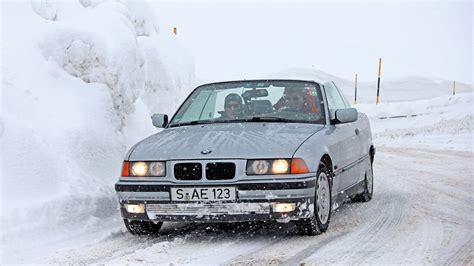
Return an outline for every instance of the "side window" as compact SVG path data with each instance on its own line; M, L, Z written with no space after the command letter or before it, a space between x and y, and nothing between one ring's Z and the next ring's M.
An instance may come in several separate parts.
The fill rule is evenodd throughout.
M341 109L346 108L346 103L335 86L334 86L332 82L328 82L324 84L324 86L328 103L328 108L330 112L330 118L331 120L335 118L335 112L337 109Z
M337 90L339 93L345 104L345 108L351 108L350 102L347 99L341 90L332 82L331 82Z
M212 116L212 111L209 113L203 111L206 109L210 110L212 105L215 104L215 96L212 90L203 90L199 91L197 95L193 94L191 100L187 101L186 105L181 108L179 112L176 116L176 123L180 123L198 120L200 120L202 116L205 119L210 119L205 116Z

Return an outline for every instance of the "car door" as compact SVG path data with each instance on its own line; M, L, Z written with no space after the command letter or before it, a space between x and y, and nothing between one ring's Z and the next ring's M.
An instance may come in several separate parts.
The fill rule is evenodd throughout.
M338 177L336 181L340 190L343 190L358 182L360 175L360 168L357 163L361 153L361 146L358 132L357 121L349 123L339 124L335 123L335 112L339 109L350 108L349 103L338 89L333 82L327 82L324 85L329 111L329 117L331 121L331 143L329 143L329 149L332 155L334 163L337 168L335 171Z

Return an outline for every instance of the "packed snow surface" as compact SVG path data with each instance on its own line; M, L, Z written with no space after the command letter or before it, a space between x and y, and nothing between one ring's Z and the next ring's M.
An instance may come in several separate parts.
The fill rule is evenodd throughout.
M375 179L374 198L368 203L348 203L335 210L327 233L313 237L298 235L293 224L244 224L230 225L165 223L161 235L153 237L135 237L126 232L120 216L113 186L118 176L123 156L132 144L157 131L151 126L150 114L160 112L172 114L194 86L195 79L192 58L181 46L177 37L160 28L159 14L150 13L145 3L118 1L81 1L64 2L38 1L31 3L2 3L2 74L0 120L1 169L0 263L192 263L399 263L474 264L473 155L473 101L472 84L458 84L457 95L451 95L451 82L417 77L382 80L381 104L374 105L376 83L360 83L358 104L353 105L370 118L376 151L374 169ZM334 80L352 102L353 98L353 85L350 81L313 69L287 69L270 77L315 80Z

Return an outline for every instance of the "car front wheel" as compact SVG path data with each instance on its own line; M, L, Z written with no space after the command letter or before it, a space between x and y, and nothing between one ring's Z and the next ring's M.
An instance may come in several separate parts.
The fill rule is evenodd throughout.
M163 222L159 222L155 223L150 221L129 221L125 219L124 218L124 223L127 229L131 234L136 235L154 235L158 233L162 226Z
M297 222L297 226L300 233L307 235L316 235L326 231L330 222L332 201L331 192L331 184L330 173L328 169L325 164L321 162L319 168L317 172L316 187L314 205L314 215L310 218L303 219Z

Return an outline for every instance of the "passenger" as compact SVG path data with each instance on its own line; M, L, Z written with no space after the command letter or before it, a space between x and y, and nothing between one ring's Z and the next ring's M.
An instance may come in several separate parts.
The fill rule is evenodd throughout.
M284 94L282 98L274 107L279 111L283 111L302 112L304 111L305 101L304 97L305 95L304 90L303 90L299 88L285 88Z
M234 119L238 119L241 118L243 111L243 102L241 96L235 93L231 93L225 97L224 110L224 111L219 113L221 113L221 115L220 119L230 120Z
M304 110L305 102L304 97L305 95L302 89L292 89L287 92L285 96L286 104L286 108L288 111L299 112L303 112Z
M284 94L282 98L273 106L279 111L287 111L305 113L315 113L319 112L319 111L315 103L313 98L307 89L295 88L288 87L290 88L285 88Z

